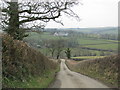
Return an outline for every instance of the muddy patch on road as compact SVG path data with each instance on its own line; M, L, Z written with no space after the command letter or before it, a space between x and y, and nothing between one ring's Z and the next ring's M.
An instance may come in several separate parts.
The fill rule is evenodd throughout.
M74 76L70 73L67 73L67 75L72 77Z
M66 70L65 66L63 69L64 70Z

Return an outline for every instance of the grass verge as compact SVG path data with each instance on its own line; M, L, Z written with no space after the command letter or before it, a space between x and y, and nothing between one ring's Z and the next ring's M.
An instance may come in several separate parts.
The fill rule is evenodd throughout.
M57 72L59 71L59 65L56 70L53 70L44 72L44 74L38 77L39 76L34 77L36 76L30 78L30 79L26 81L22 81L16 80L13 81L9 79L5 79L4 82L4 84L5 82L7 86L10 86L7 88L46 88L54 81L56 73Z

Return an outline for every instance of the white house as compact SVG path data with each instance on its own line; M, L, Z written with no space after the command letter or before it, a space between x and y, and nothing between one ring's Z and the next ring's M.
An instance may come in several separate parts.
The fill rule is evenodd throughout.
M60 32L56 32L55 31L54 36L68 36L68 33Z

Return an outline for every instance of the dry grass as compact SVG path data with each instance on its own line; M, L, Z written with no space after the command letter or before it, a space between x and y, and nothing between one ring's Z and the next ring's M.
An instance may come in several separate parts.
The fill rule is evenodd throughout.
M29 77L34 76L41 76L47 71L53 70L56 69L57 65L57 63L50 60L46 57L40 53L41 52L35 50L29 46L25 42L17 40L13 40L13 38L7 35L6 34L3 38L3 56L2 60L3 72L3 81L7 79L13 80L17 80L24 81L29 80ZM7 86L5 85L7 84L3 82L3 87Z
M119 66L118 60L120 60L120 56L118 55L114 55L110 56L107 56L109 57L101 58L92 60L78 61L80 62L73 63L73 61L67 60L67 62L66 62L69 68L72 70L80 73L91 77L99 80L102 81L107 84L113 87L117 87L118 85L118 64Z

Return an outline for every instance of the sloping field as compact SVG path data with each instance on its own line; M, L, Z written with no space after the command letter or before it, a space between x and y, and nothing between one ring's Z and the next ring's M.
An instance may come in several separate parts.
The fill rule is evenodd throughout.
M78 41L80 45L88 45L92 44L90 45L101 44L106 44L113 43L117 43L119 41L114 40L110 40L100 39L96 39L84 38L79 38Z
M71 59L78 60L82 60L91 59L104 58L106 56L82 56L78 57L71 57Z
M111 50L117 50L118 48L118 43L109 43L111 44L106 44L94 45L85 45L84 47L94 48L98 49Z
M68 67L72 70L88 76L99 80L107 84L111 87L118 87L118 67L119 63L118 60L120 60L120 56L118 55L114 55L110 56L103 58L96 59L92 60L88 60L76 62L71 60L67 60L66 64L67 64Z

